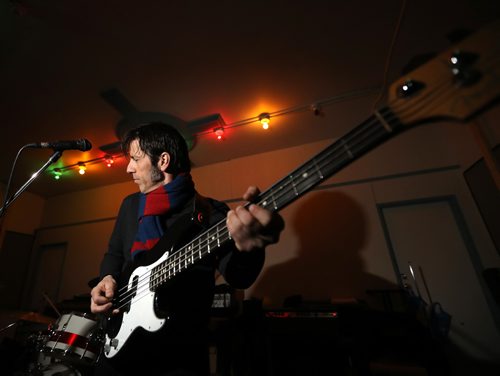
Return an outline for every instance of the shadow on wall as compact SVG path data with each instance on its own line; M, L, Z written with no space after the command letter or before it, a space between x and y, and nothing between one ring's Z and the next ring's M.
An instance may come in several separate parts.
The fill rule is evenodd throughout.
M332 321L315 319L309 320L277 319L268 322L266 346L271 346L269 356L275 367L284 367L285 371L276 375L314 374L321 375L334 373L323 371L332 367L348 367L341 354L350 353L358 363L351 365L352 369L341 374L352 372L377 375L396 374L421 374L441 376L457 376L477 374L490 376L497 375L497 365L469 358L447 338L447 330L442 330L442 326L449 321L429 313L430 307L409 290L402 289L392 282L367 272L362 253L368 238L368 223L363 209L353 197L338 191L322 191L310 193L302 199L293 217L287 221L287 228L298 236L297 256L285 262L267 267L253 287L251 294L258 301L262 300L264 308L295 308L288 303L297 304L297 308L309 309L320 308L322 303L337 303L341 313L338 326L332 325ZM251 339L260 329L246 322L242 325ZM366 300L370 309L366 310L364 305L339 304L355 302L353 300ZM277 325L277 334L273 338L272 324ZM313 366L322 369L315 373L311 370ZM293 299L298 295L302 297L302 301ZM349 309L358 306L362 310ZM332 327L339 331L329 332ZM252 367L255 362L249 361Z
M252 296L263 300L265 305L277 306L281 304L285 298L295 295L301 295L303 299L325 301L364 298L366 289L396 288L393 283L366 272L361 253L367 237L367 226L365 214L357 201L343 192L313 192L304 197L292 220L287 223L297 235L299 240L297 257L286 262L266 268L254 286Z

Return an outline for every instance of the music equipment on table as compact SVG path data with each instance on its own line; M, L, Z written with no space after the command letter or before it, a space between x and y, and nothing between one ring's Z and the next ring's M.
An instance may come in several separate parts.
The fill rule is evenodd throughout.
M214 295L211 308L211 317L222 317L228 318L235 315L240 308L241 302L244 296L239 296L239 292L228 284L220 284L215 287Z
M314 318L315 319L337 319L339 314L337 310L333 310L327 311L307 311L285 310L270 310L265 312L265 317L272 319L299 319L303 318L308 319Z
M443 53L394 83L389 88L387 105L376 110L371 117L339 139L261 194L254 203L273 211L279 211L343 168L380 144L411 127L422 123L445 118L466 121L499 96L500 61L498 47L500 36L500 22L496 22ZM156 308L157 292L164 290L167 284L194 264L220 249L222 245L232 239L223 220L206 230L195 219L187 218L168 233L179 233L183 234L173 238L162 238L141 262L129 266L120 277L114 307L120 310L119 314L108 318L103 322L106 335L104 349L105 357L114 358L138 332L149 334L159 331L169 319L170 312L162 313ZM188 243L182 242L187 234L195 234Z
M288 328L292 327L296 329L302 326L310 328L320 328L319 332L325 334L325 330L335 330L341 326L357 321L361 318L369 315L369 310L367 305L363 302L353 299L349 299L349 302L335 303L324 301L326 302L302 301L300 304L292 306L286 306L275 308L264 308L262 311L263 317L268 323L268 330L272 331L272 328L278 328L282 326ZM286 332L290 332L287 328Z

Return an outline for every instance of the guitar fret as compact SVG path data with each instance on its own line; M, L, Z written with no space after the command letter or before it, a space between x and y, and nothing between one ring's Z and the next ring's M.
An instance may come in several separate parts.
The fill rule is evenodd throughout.
M220 246L219 236L216 229L214 233L213 231L211 238L211 242L213 245L213 247L217 248L221 247Z
M372 117L325 149L310 160L278 182L266 192L261 194L261 201L256 204L268 209L270 205L275 210L279 210L346 165L368 150L388 137L388 133L396 131L398 123L396 118L390 119L388 114L384 117L377 112ZM172 278L195 262L212 253L224 243L232 238L225 224L225 220L222 220L211 228L200 234L183 248L172 254L165 262L162 269L158 269L152 285L157 287L162 283Z
M220 247L219 229L217 225L216 227L216 233L215 238L217 242L217 247Z
M317 172L320 179L323 179L324 177L321 171L321 170L317 164L316 158L314 158L313 161L315 167Z
M294 177L293 175L289 175L290 180L291 178L291 182L295 195L298 196L299 194L299 192L297 190L296 183L295 185Z
M277 209L277 206L275 197L273 193L271 193L271 199L273 203L274 209ZM281 190L281 187L280 188Z
M394 130L392 128L389 124L384 118L378 111L374 111L374 114L375 116L386 130L390 133Z
M353 159L354 157L354 156L347 143L344 139L341 139L340 142L342 143L343 147L345 150L350 159Z
M198 242L197 247L200 248L202 251L203 254L203 249L205 248L203 244L202 243L202 238L200 235L197 239L197 244Z

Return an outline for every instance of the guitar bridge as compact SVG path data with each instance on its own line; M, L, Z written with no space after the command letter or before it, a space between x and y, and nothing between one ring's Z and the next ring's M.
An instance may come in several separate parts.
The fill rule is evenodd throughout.
M111 351L111 347L112 348L116 349L118 347L119 341L117 338L112 338L114 339L110 339L109 344L105 344L104 347L104 351L107 355Z

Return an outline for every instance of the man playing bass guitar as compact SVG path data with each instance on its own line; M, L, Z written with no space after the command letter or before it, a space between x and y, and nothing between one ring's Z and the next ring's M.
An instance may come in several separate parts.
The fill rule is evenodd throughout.
M141 191L124 198L100 270L100 282L91 290L91 312L105 316L106 341L104 351L96 366L96 373L110 375L141 374L184 375L209 375L207 329L215 282L215 270L219 271L231 286L241 289L249 287L261 271L265 257L264 250L267 245L277 242L284 227L284 221L277 213L253 204L238 207L231 211L224 203L198 195L190 174L190 164L186 142L176 129L166 124L155 122L142 125L130 131L124 138L123 147L130 159L126 169ZM260 193L256 187L249 187L243 198L251 202ZM215 233L196 237L203 229L214 228ZM191 244L186 245L186 240L193 240Z

